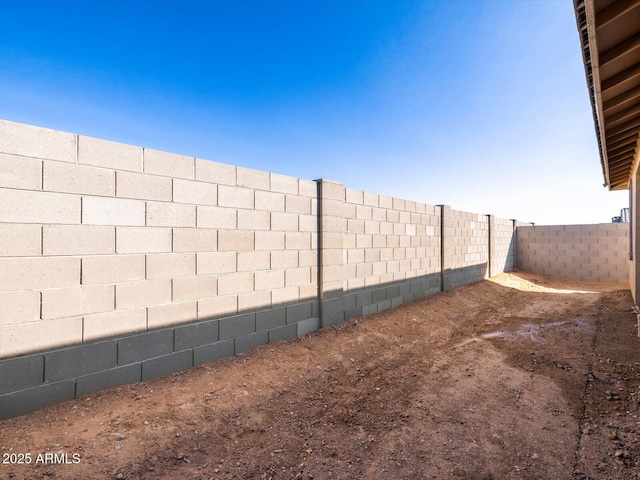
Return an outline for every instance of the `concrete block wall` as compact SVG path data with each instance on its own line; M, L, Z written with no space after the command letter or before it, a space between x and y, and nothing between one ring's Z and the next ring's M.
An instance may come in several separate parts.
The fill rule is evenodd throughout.
M493 276L500 272L509 271L515 269L516 255L516 221L503 219L490 215L489 218L489 234L491 239L490 246L491 246L489 268L489 277Z
M443 281L445 290L447 290L488 278L489 250L489 219L487 215L481 215L455 210L445 205L442 209L442 222L444 274Z
M0 120L0 308L0 419L18 415L47 404L112 386L144 380L245 351L254 346L297 336L355 317L380 311L443 290L486 278L491 251L492 275L512 268L508 221L346 188L340 182L325 180L312 181Z
M378 312L416 299L440 291L441 250L440 223L440 207L346 188L344 192L344 213L347 224L344 237L343 268L343 288L345 297L345 316L351 317Z
M621 223L608 223L591 225L538 226L524 225L517 228L517 267L522 270L563 278L590 281L616 283L629 286L629 262L628 258L629 242L629 224Z
M0 269L0 372L0 418L16 415L49 403L114 385L138 381L244 351L259 344L298 336L318 324L319 312L317 273L317 196L314 182L0 120Z

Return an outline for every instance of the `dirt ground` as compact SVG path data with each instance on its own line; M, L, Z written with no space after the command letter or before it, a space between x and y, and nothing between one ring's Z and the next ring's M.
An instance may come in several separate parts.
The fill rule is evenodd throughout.
M0 464L0 479L337 479L640 479L640 346L630 292L611 285L563 281L517 272L448 292L296 339L256 348L248 353L147 382L111 389L0 423L0 444L3 461L13 454L31 454L32 464ZM45 453L55 453L69 463L60 466L46 461Z

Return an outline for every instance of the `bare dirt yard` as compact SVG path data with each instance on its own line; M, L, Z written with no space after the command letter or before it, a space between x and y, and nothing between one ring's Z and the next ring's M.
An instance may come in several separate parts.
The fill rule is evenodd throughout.
M0 464L0 478L18 479L412 479L640 479L640 347L630 292L611 285L564 281L517 272L441 294L300 338L257 348L248 353L147 382L111 389L0 423L0 453L30 453L33 460L29 465ZM68 464L35 463L38 453L68 454Z

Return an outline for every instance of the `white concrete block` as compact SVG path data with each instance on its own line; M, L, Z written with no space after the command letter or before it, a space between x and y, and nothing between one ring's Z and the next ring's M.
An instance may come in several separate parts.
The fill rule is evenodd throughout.
M174 227L196 227L196 207L192 205L158 202L147 202L146 211L146 226Z
M40 318L40 292L36 291L19 291L17 292L8 292L0 293L0 327L10 325L38 321Z
M132 309L120 310L110 312L87 315L84 316L83 323L83 341L86 342L117 335L121 335L146 330L147 326L147 314L145 308L136 308Z
M198 319L203 320L233 315L238 313L238 299L237 295L229 295L227 296L220 296L198 300Z
M291 287L277 288L271 289L271 302L273 306L275 306L297 302L301 300L300 287L296 286ZM316 286L315 296L317 299L317 288Z
M300 268L287 269L285 272L285 286L298 286L307 284L311 283L311 269L308 267L298 267Z
M299 249L297 250L310 249L311 247L311 234L307 232L286 232L285 237L285 245L286 249Z
M114 309L114 285L84 285L82 286L72 287L57 289L50 289L42 291L42 317L44 320L82 315L94 313L110 311Z
M22 354L74 344L82 343L82 316L12 325L0 327L0 357L7 358Z
M116 250L118 254L135 253L154 253L171 252L172 248L172 230L168 228L136 227L116 227Z
M255 290L268 290L272 289L281 288L285 286L285 270L265 270L255 272Z
M203 275L229 273L237 272L236 252L199 252L197 255L197 275Z
M124 309L128 308L152 306L171 302L171 279L158 279L138 282L124 283L120 283L116 285L116 309Z
M173 303L150 307L147 309L148 323L148 328L152 329L190 322L197 320L197 301L186 301L188 302Z
M51 223L74 224L80 223L81 201L79 196L65 194L19 190L0 189L0 222L5 223Z
M271 212L271 229L275 231L286 231L284 232L297 231L298 229L298 215L293 213L275 212Z
M285 246L285 232L273 231L255 231L255 250L267 250L271 251L276 250L284 250Z
M142 148L115 142L83 136L78 136L78 163L120 170L135 171L142 172Z
M30 224L11 224L13 223L4 224L0 223L0 257L7 256L36 256L42 254L41 245L42 239L41 226Z
M234 229L237 227L237 210L233 208L218 207L212 206L197 206L197 226L200 228L211 228Z
M255 205L255 190L249 188L237 187L233 187L224 185L220 185L218 188L218 206L253 209Z
M286 212L292 213L307 214L311 214L311 198L301 196L291 195L286 195L285 202L285 208Z
M152 149L145 148L143 151L143 158L144 172L148 173L176 178L191 179L195 179L195 158L164 152Z
M234 186L236 183L236 167L231 165L224 164L212 161L200 159L196 159L195 162L197 180L216 184L220 184Z
M136 199L172 201L172 179L167 177L142 173L119 171L117 173L117 190L116 194L118 197Z
M297 250L285 250L281 251L271 251L271 269L291 268L299 267L299 258Z
M196 253L164 253L162 254L152 254L146 255L146 278L150 279L180 277L192 276L196 275Z
M223 251L237 251L254 250L255 242L254 232L250 231L228 230L218 230L218 250Z
M255 207L257 210L276 211L285 211L285 195L281 193L277 193L262 191L259 190L255 192Z
M85 194L103 196L115 196L115 172L111 170L61 162L47 161L43 161L43 190L47 191L68 193Z
M145 202L138 200L133 200L116 198L98 197L87 197L82 197L82 223L86 225L123 225L132 226L145 224Z
M80 259L68 257L19 257L17 258L0 258L0 291L34 290L44 288L55 288L80 285Z
M177 179L173 179L173 201L177 203L183 203L201 205L217 205L217 185L206 182L185 180Z
M236 183L240 187L246 187L251 189L268 190L270 189L270 172L261 171L242 167L237 167L236 171L237 177Z
M288 194L298 194L298 178L292 177L271 173L270 176L270 186L272 192L276 192Z
M254 289L254 275L250 272L243 272L239 273L234 273L226 275L222 275L218 277L218 294L223 296L226 295L233 295L241 293L253 291Z
M298 182L298 191L299 195L315 199L317 198L317 183L314 181L299 179Z
M246 210L240 209L237 213L237 229L254 230L269 230L271 225L270 216L270 211L254 210Z
M270 268L270 253L267 251L246 251L237 253L237 271L248 271L265 270Z
M75 163L76 159L76 136L73 134L4 120L0 120L0 152L15 155Z
M0 153L0 187L33 190L42 190L42 161L38 159Z
M346 188L345 191L345 201L349 203L355 204L362 205L364 201L364 192L362 191Z
M214 275L201 275L189 277L180 277L172 279L173 289L172 301L179 302L191 300L196 300L204 298L212 297L217 295L217 277Z
M84 285L126 282L145 279L145 259L144 255L100 255L98 256L88 256L82 258L82 284Z
M240 294L238 296L238 308L240 312L271 307L271 293L267 290L262 290L260 291L251 292Z
M42 246L44 255L57 255L110 254L115 253L115 227L101 226L71 225L44 225L42 235Z
M199 252L216 251L218 243L218 231L214 229L198 228L175 228L173 231L173 252Z

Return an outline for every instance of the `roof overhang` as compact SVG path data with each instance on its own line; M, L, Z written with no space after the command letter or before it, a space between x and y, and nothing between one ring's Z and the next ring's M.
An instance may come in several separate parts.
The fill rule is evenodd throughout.
M621 190L629 188L630 178L637 173L639 157L640 122L640 0L573 0L580 38L589 93L605 182L610 190Z

